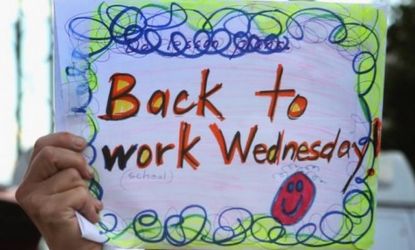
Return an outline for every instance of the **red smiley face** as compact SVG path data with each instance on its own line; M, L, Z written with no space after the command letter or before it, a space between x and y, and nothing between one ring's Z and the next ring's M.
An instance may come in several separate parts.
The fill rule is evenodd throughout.
M282 184L277 193L274 199L271 209L271 213L274 219L275 219L280 223L284 225L292 225L297 223L303 218L310 208L314 200L316 191L314 183L303 172L297 172L287 178Z

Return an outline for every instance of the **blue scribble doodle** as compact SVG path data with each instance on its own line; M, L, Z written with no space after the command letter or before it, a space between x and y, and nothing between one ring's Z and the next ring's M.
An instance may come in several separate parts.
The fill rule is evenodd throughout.
M293 233L288 233L287 227L279 223L270 215L254 215L247 209L238 207L228 208L221 211L217 217L217 228L211 228L206 209L199 205L190 205L184 208L179 213L171 215L162 223L157 212L151 209L140 211L125 230L132 227L137 238L146 243L158 243L166 240L172 245L178 247L187 245L196 240L200 240L207 243L220 246L231 246L251 241L250 236L261 243L267 243L282 246L304 245L310 247L322 247L334 244L353 244L359 241L369 230L373 222L374 212L374 198L366 182L360 178L354 179L358 185L363 185L365 191L358 189L353 189L347 192L343 198L342 209L326 212L317 223L310 222L303 225ZM108 213L104 216L113 218L113 225L100 224L102 233L111 233L117 226L116 214ZM351 199L359 200L359 206L367 206L366 209L357 213L349 208ZM327 221L333 216L338 216L338 221L343 224L339 230L333 230ZM193 221L191 231L186 228L189 219ZM362 220L366 217L367 221L362 225ZM358 234L353 230L359 226ZM287 238L292 239L287 242Z
M84 51L84 56L91 57L110 50L129 55L147 55L153 53L168 57L197 58L206 55L220 55L230 59L240 57L249 53L271 54L282 52L289 49L290 39L301 40L304 35L300 32L296 34L283 31L284 24L278 19L270 15L278 14L287 19L287 26L296 26L293 30L301 30L300 24L283 12L278 10L274 10L251 13L235 8L223 8L207 16L197 10L185 9L176 3L172 3L169 10L149 15L151 7L141 9L136 7L117 5L110 6L104 11L99 12L99 18L91 17L75 17L68 23L68 33L77 40L86 42L99 41L100 47L93 51ZM258 17L267 18L274 23L273 27L280 27L268 35L256 28L255 22ZM200 15L201 28L190 32L181 32L180 27L188 27L188 16L192 14ZM77 31L85 22L96 27L97 33L107 35L96 37L94 32L85 33ZM242 21L247 23L245 30L234 30L233 26ZM221 17L218 21L212 21L217 19Z
M352 69L358 77L357 90L362 109L369 124L373 119L366 97L376 82L377 63L380 46L376 32L370 26L357 22L345 22L345 17L323 8L304 8L291 13L274 7L262 11L254 12L228 7L221 8L209 14L193 9L184 8L175 2L168 7L151 4L144 7L100 4L98 12L74 17L67 23L67 32L73 44L72 64L67 66L65 71L68 83L75 85L74 89L78 97L78 104L72 107L72 112L86 116L91 129L88 146L91 150L90 165L94 164L97 154L94 144L98 131L94 117L89 108L97 84L90 80L96 77L93 63L106 53L116 53L137 57L155 54L166 57L189 59L210 55L214 55L234 60L252 53L267 55L289 52L300 47L300 42L317 43L326 43L351 61ZM290 246L301 245L309 247L321 247L336 244L352 244L358 242L372 227L375 199L366 181L369 175L362 178L355 176L363 163L361 161L343 188L344 197L341 209L326 212L318 222L310 222L303 225L294 233L289 233L285 226L279 223L270 215L253 215L248 209L237 207L225 209L218 215L216 224L211 224L205 208L200 205L189 205L180 212L169 216L162 223L157 212L151 209L138 212L131 223L120 232L115 232L119 222L115 214L108 212L105 216L112 219L112 223L100 223L102 233L119 235L128 230L132 229L138 239L144 242L153 243L165 241L174 246L184 246L194 241L199 241L220 246L230 246L249 241L253 241L281 246ZM364 155L376 147L371 125L366 135L359 142L360 147L366 145ZM94 179L90 182L90 189L97 198L101 200L105 193L98 181ZM337 216L343 223L340 229L334 230L327 226L329 219ZM359 213L350 208L350 201L356 199L368 209ZM327 33L317 34L308 27L314 23ZM356 28L366 31L365 35L357 38L351 31ZM265 29L260 26L258 19L267 19L271 28ZM376 46L369 47L364 43L370 39L376 41ZM189 219L198 228L187 228ZM368 167L373 170L375 157ZM226 219L230 217L235 219L232 224ZM360 188L349 185L354 181ZM349 15L346 20L354 20ZM193 24L190 19L199 21Z

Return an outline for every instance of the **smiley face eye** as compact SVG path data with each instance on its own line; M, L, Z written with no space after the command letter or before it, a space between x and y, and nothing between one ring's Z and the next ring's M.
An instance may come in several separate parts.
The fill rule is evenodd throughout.
M294 182L289 182L287 187L287 191L290 193L292 193L294 190L295 186Z
M303 181L302 180L298 180L296 184L296 188L297 192L302 192L303 188Z

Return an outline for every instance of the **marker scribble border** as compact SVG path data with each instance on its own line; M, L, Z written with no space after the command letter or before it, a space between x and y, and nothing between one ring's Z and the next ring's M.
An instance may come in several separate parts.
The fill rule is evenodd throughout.
M106 223L100 222L100 231L107 236L109 243L123 247L139 246L152 247L186 246L199 247L238 246L279 249L299 245L312 248L325 246L338 247L353 244L365 249L370 246L373 236L372 226L374 219L376 178L369 178L374 175L379 154L380 104L382 99L383 69L385 44L381 38L385 37L385 18L382 11L370 7L307 3L297 4L262 2L209 2L204 11L199 11L195 2L142 1L138 2L126 1L127 5L101 3L95 12L74 16L67 24L67 33L73 45L72 64L65 67L65 77L76 89L80 102L71 109L73 113L85 116L89 127L88 147L90 152L89 164L93 166L96 159L95 139L99 132L98 123L90 108L94 92L99 88L93 63L107 53L119 53L139 57L154 53L166 57L177 57L189 59L212 55L221 56L232 60L253 53L269 55L293 51L300 42L325 43L351 61L351 66L357 77L356 92L367 123L367 135L360 139L359 144L365 148L365 162L361 162L343 189L343 209L326 212L318 222L304 224L295 232L290 232L268 214L253 214L243 207L233 207L221 211L214 226L207 218L208 211L200 205L192 204L161 221L157 211L151 209L138 211L134 219L119 229L121 223L115 214L108 213L103 215ZM181 26L191 28L194 32L192 49L186 46L186 38L178 31ZM89 189L99 199L103 199L104 191L97 178L90 182ZM246 20L244 30L235 31L226 25L236 18ZM326 221L333 216L339 216L342 223L334 230L326 226ZM325 28L326 34L313 33L311 23ZM230 214L239 216L233 225L228 224L225 219ZM367 171L364 176L356 176L359 166ZM165 37L168 32L171 41L167 43L160 38ZM222 38L220 43L215 39L218 35Z

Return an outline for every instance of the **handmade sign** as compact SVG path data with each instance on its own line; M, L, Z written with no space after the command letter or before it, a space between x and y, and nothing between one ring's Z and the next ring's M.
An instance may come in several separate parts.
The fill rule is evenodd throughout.
M335 248L346 249L367 249L372 245L375 217L377 164L379 156L385 53L386 22L384 12L375 6L298 2L293 3L264 1L107 1L55 0L56 98L56 130L66 130L83 136L90 142L85 154L96 174L89 186L92 193L105 204L100 223L92 227L80 216L83 235L90 239L122 247L209 249L224 247L239 249Z

